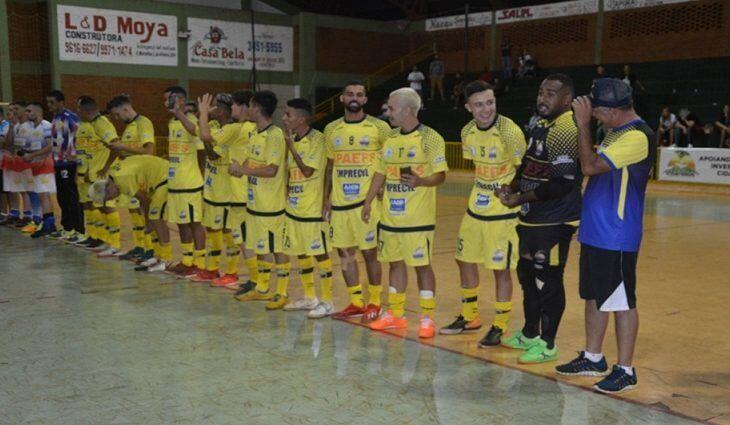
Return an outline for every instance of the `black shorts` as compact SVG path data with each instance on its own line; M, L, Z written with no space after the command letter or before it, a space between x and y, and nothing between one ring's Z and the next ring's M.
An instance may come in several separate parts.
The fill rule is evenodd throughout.
M521 257L531 257L536 266L544 265L553 266L564 266L566 263L571 239L576 230L575 226L565 225L533 226L517 225L517 231L519 238L519 253Z
M626 311L636 307L636 270L638 253L607 250L581 243L579 279L579 287L580 297L585 300L595 300L598 309L605 312L618 311Z

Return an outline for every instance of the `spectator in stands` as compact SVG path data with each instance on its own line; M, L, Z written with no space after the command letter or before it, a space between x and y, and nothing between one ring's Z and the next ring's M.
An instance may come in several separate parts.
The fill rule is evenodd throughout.
M512 47L510 37L504 37L502 42L500 46L501 54L503 69L503 78L506 80L510 79L512 75L511 55Z
M528 49L523 49L521 56L519 58L518 78L523 78L528 75L535 77L535 61L531 54L526 50Z
M715 123L715 127L717 127L720 133L718 147L722 148L726 147L730 147L730 104L725 104L722 112L719 118Z
M453 109L457 109L464 106L464 102L463 93L464 83L463 79L460 73L457 73L454 78L451 96L451 100L453 105Z
M710 126L709 133L707 127L703 124L698 116L687 108L682 108L679 113L679 117L677 121L677 126L683 135L681 145L679 141L675 142L678 145L684 147L705 147L707 144L707 138L712 130Z
M439 57L436 53L433 60L429 66L430 90L430 100L433 100L437 91L440 95L441 100L445 100L444 92L443 87L443 80L445 72L445 64Z
M642 97L640 93L642 93L646 91L644 87L639 80L636 74L632 72L630 65L626 64L623 68L623 76L620 78L632 88L633 96L633 100L634 108L640 116L645 116L645 110Z
M410 88L416 91L423 100L423 89L422 84L425 79L424 74L418 70L418 67L414 65L411 72L408 76L407 79L409 83Z
M386 100L381 106L381 110L379 116L378 114L378 118L388 123L389 123L388 117L387 114L388 105L387 104L387 98Z
M677 126L677 117L671 112L669 107L664 107L659 118L659 124L656 132L657 142L657 146L674 146L680 135L679 133L681 130Z

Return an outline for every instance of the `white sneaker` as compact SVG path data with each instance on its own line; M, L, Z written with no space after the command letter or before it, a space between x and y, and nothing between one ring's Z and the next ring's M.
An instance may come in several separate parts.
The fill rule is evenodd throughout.
M314 309L319 305L319 301L316 297L314 298L305 298L299 299L295 301L291 301L284 306L284 310L287 311L305 310L309 311Z
M329 316L334 313L334 305L330 302L320 302L316 307L309 312L307 316L312 319L317 319Z
M69 230L71 231L62 230L64 231L61 231L62 235L61 239L64 240L70 239L72 237L77 233L73 230Z
M98 253L97 256L100 258L104 258L117 257L121 255L121 252L115 249L110 247L105 250Z
M147 271L150 272L161 272L165 271L167 267L167 263L164 261L159 261L154 264L148 267Z
M154 258L156 257L152 257L147 260L138 264L141 266L149 267L158 263L158 259Z

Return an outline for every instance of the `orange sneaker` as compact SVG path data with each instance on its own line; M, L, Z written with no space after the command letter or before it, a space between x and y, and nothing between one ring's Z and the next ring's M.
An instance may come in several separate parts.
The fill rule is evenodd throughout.
M381 312L381 307L373 304L368 304L363 311L362 317L361 319L361 323L366 324L370 323L377 319Z
M341 311L337 312L332 315L333 318L339 320L344 320L352 318L355 318L363 316L364 310L362 307L358 307L352 304L351 304Z
M196 282L209 282L219 277L218 270L211 271L207 270L200 270L196 275L190 278L191 281Z
M432 338L435 336L436 326L434 321L428 316L421 316L419 330L418 334L419 338Z
M21 228L21 232L24 233L33 233L38 230L38 226L36 223L32 222Z
M226 274L222 276L212 280L211 282L211 286L216 287L226 287L230 285L236 284L238 281L238 274Z
M397 318L393 316L390 310L376 320L372 321L368 326L373 330L401 329L407 329L407 322L405 317L401 317Z

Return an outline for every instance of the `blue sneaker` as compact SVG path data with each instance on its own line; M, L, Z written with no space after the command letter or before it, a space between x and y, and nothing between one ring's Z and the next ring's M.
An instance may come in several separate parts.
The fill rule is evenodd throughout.
M604 356L599 362L594 362L585 357L585 351L581 351L579 356L568 363L560 365L555 368L557 373L561 375L572 376L604 376L608 374L608 367Z
M633 371L633 376L626 373L623 368L617 365L614 365L610 374L602 380L594 385L593 388L598 391L612 394L630 390L636 387L638 383L635 368Z

